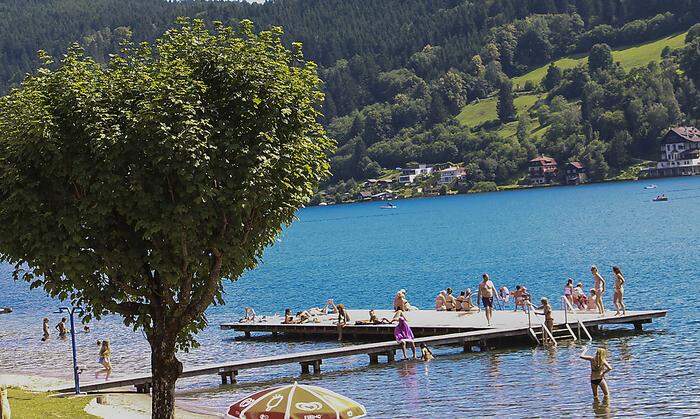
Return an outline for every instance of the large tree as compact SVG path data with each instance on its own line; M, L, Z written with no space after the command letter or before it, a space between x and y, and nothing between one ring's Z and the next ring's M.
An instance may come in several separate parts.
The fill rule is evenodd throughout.
M45 65L0 101L0 255L15 266L14 275L44 289L53 296L84 308L86 321L112 312L123 316L125 324L144 331L152 350L153 418L172 418L174 407L174 385L183 368L175 352L192 347L194 334L206 326L205 310L213 303L222 303L222 278L235 279L258 263L265 247L271 244L284 225L292 221L296 210L307 202L320 180L328 175L328 156L334 146L318 122L323 98L314 63L305 61L297 44L290 51L282 45L280 28L255 34L251 22L245 20L235 29L218 24L210 31L202 21L182 20L153 44L127 45L122 53L101 67L74 45L58 63L43 55Z
M517 117L512 90L512 82L509 80L505 80L502 84L498 94L497 109L497 113L499 120L503 123L514 121Z

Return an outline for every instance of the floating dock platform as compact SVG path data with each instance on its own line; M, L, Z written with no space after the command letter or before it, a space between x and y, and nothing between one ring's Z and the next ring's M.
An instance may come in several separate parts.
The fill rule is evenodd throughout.
M637 330L642 330L643 325L666 315L666 311L628 311L625 315L615 316L612 311L601 315L596 313L558 310L554 312L555 325L551 333L542 326L542 316L536 316L532 313L495 310L491 326L487 326L484 312L439 312L431 310L418 310L404 313L416 337L415 344L425 343L430 346L452 345L462 347L464 351L481 350L530 342L541 345L546 339L551 346L564 339L591 339L601 325L630 324ZM354 325L355 321L368 319L368 310L350 310L351 322L342 329L342 339L374 340L374 343L364 343L327 349L294 353L250 359L241 359L235 355L231 359L218 363L185 368L180 378L208 375L219 375L222 384L235 383L240 371L287 364L300 364L302 374L320 374L323 359L367 355L371 364L378 364L381 357L389 363L393 362L400 345L393 338L394 324L368 325ZM221 329L239 331L250 337L254 333L262 332L308 339L322 339L337 338L339 330L335 322L336 315L319 316L318 322L299 324L283 324L279 317L268 317L255 322L220 324ZM81 391L96 391L135 386L137 392L148 393L151 388L152 376L147 374L114 378L108 381L84 382L81 386ZM392 319L394 312L389 310L375 310L379 318ZM53 389L58 392L67 393L74 391L74 386Z
M493 332L502 329L513 329L520 330L525 338L531 337L529 330L541 328L544 317L520 310L516 312L509 310L494 310L491 326L487 325L484 312L464 312L425 310L417 310L403 313L416 337L423 337L476 331ZM283 335L300 337L309 339L338 337L339 330L336 323L337 315L328 314L317 316L317 322L309 322L302 324L284 324L282 317L260 317L251 322L222 323L219 327L224 330L232 330L244 333L246 337L251 337L253 333L270 333L274 335ZM579 322L586 328L596 330L599 326L609 324L630 324L641 330L644 323L651 323L652 319L666 316L665 310L645 311L629 311L624 315L618 315L608 310L603 316L594 311L562 310L553 310L555 329L579 326ZM369 319L368 310L348 310L351 320L342 329L342 338L350 340L375 340L393 337L394 324L361 325L354 322ZM391 320L394 314L392 310L374 310L379 319L385 318Z

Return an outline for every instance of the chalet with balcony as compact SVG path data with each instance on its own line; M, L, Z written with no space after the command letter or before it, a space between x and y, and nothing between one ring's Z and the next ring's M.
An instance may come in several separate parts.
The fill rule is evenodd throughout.
M572 185L576 185L584 183L588 181L586 168L580 162L576 161L571 161L566 164L566 184Z
M670 129L662 139L660 149L660 160L655 167L651 167L646 170L648 175L660 177L673 176L683 176L696 175L700 174L700 130L695 127L685 126L687 127L677 127Z
M558 176L558 167L555 159L543 155L530 160L528 167L528 172L530 184L537 185L549 184L556 180Z

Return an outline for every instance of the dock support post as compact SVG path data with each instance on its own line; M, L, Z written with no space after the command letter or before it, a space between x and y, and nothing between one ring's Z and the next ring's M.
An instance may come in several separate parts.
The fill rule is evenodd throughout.
M310 361L300 362L301 368L301 373L304 374L310 374L312 370L314 374L320 374L321 370L321 368L322 360L313 360L315 361Z
M479 345L480 351L483 352L487 351L488 347L487 345L487 341L485 340L480 340Z
M237 383L236 382L236 376L238 375L238 371L236 370L232 370L234 371L225 371L219 372L219 374L221 378L222 385L231 384Z
M391 363L395 362L395 351L396 350L392 349L388 351L387 350L386 356L387 354L387 363Z
M249 331L245 331L244 334L246 338L250 338L251 336L251 332Z
M378 355L375 353L371 353L370 355L369 353L370 365L374 365L378 364Z
M151 388L151 384L152 383L149 382L141 384L137 384L135 385L136 389L136 392L140 394L146 394L150 393Z
M643 323L641 322L635 322L634 325L635 331L639 332L643 331Z
M277 337L278 336L278 332L277 331L273 331L272 334L273 337Z

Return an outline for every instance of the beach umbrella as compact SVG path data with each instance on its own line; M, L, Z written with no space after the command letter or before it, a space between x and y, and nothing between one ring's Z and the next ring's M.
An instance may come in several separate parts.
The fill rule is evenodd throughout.
M228 413L229 417L244 419L347 419L364 417L367 413L363 405L329 390L320 387L308 385L295 384L267 389L251 395L230 406Z

